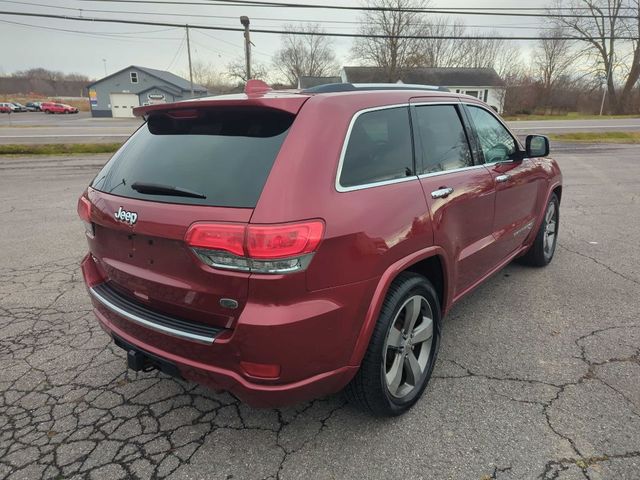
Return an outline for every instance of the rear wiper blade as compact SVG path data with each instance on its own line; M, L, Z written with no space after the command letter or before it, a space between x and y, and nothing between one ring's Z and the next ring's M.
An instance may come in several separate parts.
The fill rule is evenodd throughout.
M140 182L136 182L131 185L132 189L144 194L151 194L173 196L190 197L204 199L208 198L204 194L175 186Z

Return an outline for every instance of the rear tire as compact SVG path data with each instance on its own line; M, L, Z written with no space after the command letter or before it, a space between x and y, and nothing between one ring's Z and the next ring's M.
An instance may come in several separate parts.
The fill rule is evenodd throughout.
M557 195L553 193L546 207L542 223L534 241L527 253L518 259L518 262L527 265L537 267L543 267L549 264L553 258L556 249L559 227L559 201Z
M358 372L345 390L347 399L362 409L377 416L397 416L409 410L420 398L430 379L438 352L440 339L441 311L437 294L430 282L424 276L406 272L400 274L392 283L384 301L368 347Z

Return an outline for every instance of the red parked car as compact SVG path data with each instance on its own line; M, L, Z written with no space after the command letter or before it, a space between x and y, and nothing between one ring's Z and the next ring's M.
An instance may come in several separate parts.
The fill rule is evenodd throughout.
M68 114L78 113L79 110L75 107L69 105L58 103L47 102L43 102L40 106L41 111L46 113L53 114L57 113Z
M422 86L329 85L298 92L272 92L261 82L251 81L245 96L222 96L181 103L146 106L134 110L147 120L102 169L79 199L78 212L85 223L90 252L81 265L99 323L127 353L129 367L138 370L154 369L226 391L255 406L276 406L298 402L346 389L348 397L375 415L398 415L418 401L430 377L438 351L443 317L461 297L514 259L540 267L552 261L557 239L562 180L556 161L547 158L550 143L544 136L529 136L523 146L488 105L474 98Z

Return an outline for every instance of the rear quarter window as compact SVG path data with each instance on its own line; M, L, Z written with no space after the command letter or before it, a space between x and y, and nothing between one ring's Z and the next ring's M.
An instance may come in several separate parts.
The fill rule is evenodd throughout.
M105 166L92 183L92 187L103 192L130 198L163 202L229 207L255 207L278 153L295 117L288 113L271 109L236 108L211 110L199 113L197 118L176 119L163 114L151 116L148 122L139 129ZM206 198L198 198L141 193L131 187L137 183L143 183L168 186L199 193Z
M340 173L339 182L341 187L353 187L405 178L413 173L413 151L409 118L409 112L407 107L395 107L365 112L358 115L354 122L349 135Z

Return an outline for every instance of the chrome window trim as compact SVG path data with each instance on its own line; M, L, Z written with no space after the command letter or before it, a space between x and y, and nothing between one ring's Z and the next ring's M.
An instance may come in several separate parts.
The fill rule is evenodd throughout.
M395 184L418 180L418 177L414 175L401 178L395 179L376 182L348 187L343 187L336 181L336 190L341 193L342 193L360 190L378 187Z
M184 339L207 345L213 344L215 339L208 336L195 334L157 324L129 312L112 303L107 299L102 296L93 288L89 288L89 291L93 297L109 310L123 317L132 322L148 328L165 334Z
M432 177L440 176L448 174L461 172L483 168L487 165L483 164L478 164L480 165L475 165L467 167L455 168L457 169L444 170L436 172L432 172L419 175L418 178L421 179Z
M408 108L412 106L437 105L451 105L456 106L462 103L458 97L451 97L449 101L423 102L412 102L411 99L405 103L380 106L363 109L356 112L351 119L347 132L343 141L335 182L335 190L342 193L360 190L405 182L415 180L422 177L417 175L365 184L345 187L340 184L340 179L348 145L355 122L361 115L370 112L403 107ZM464 168L474 168L476 165ZM445 171L442 173L447 173L451 171Z

